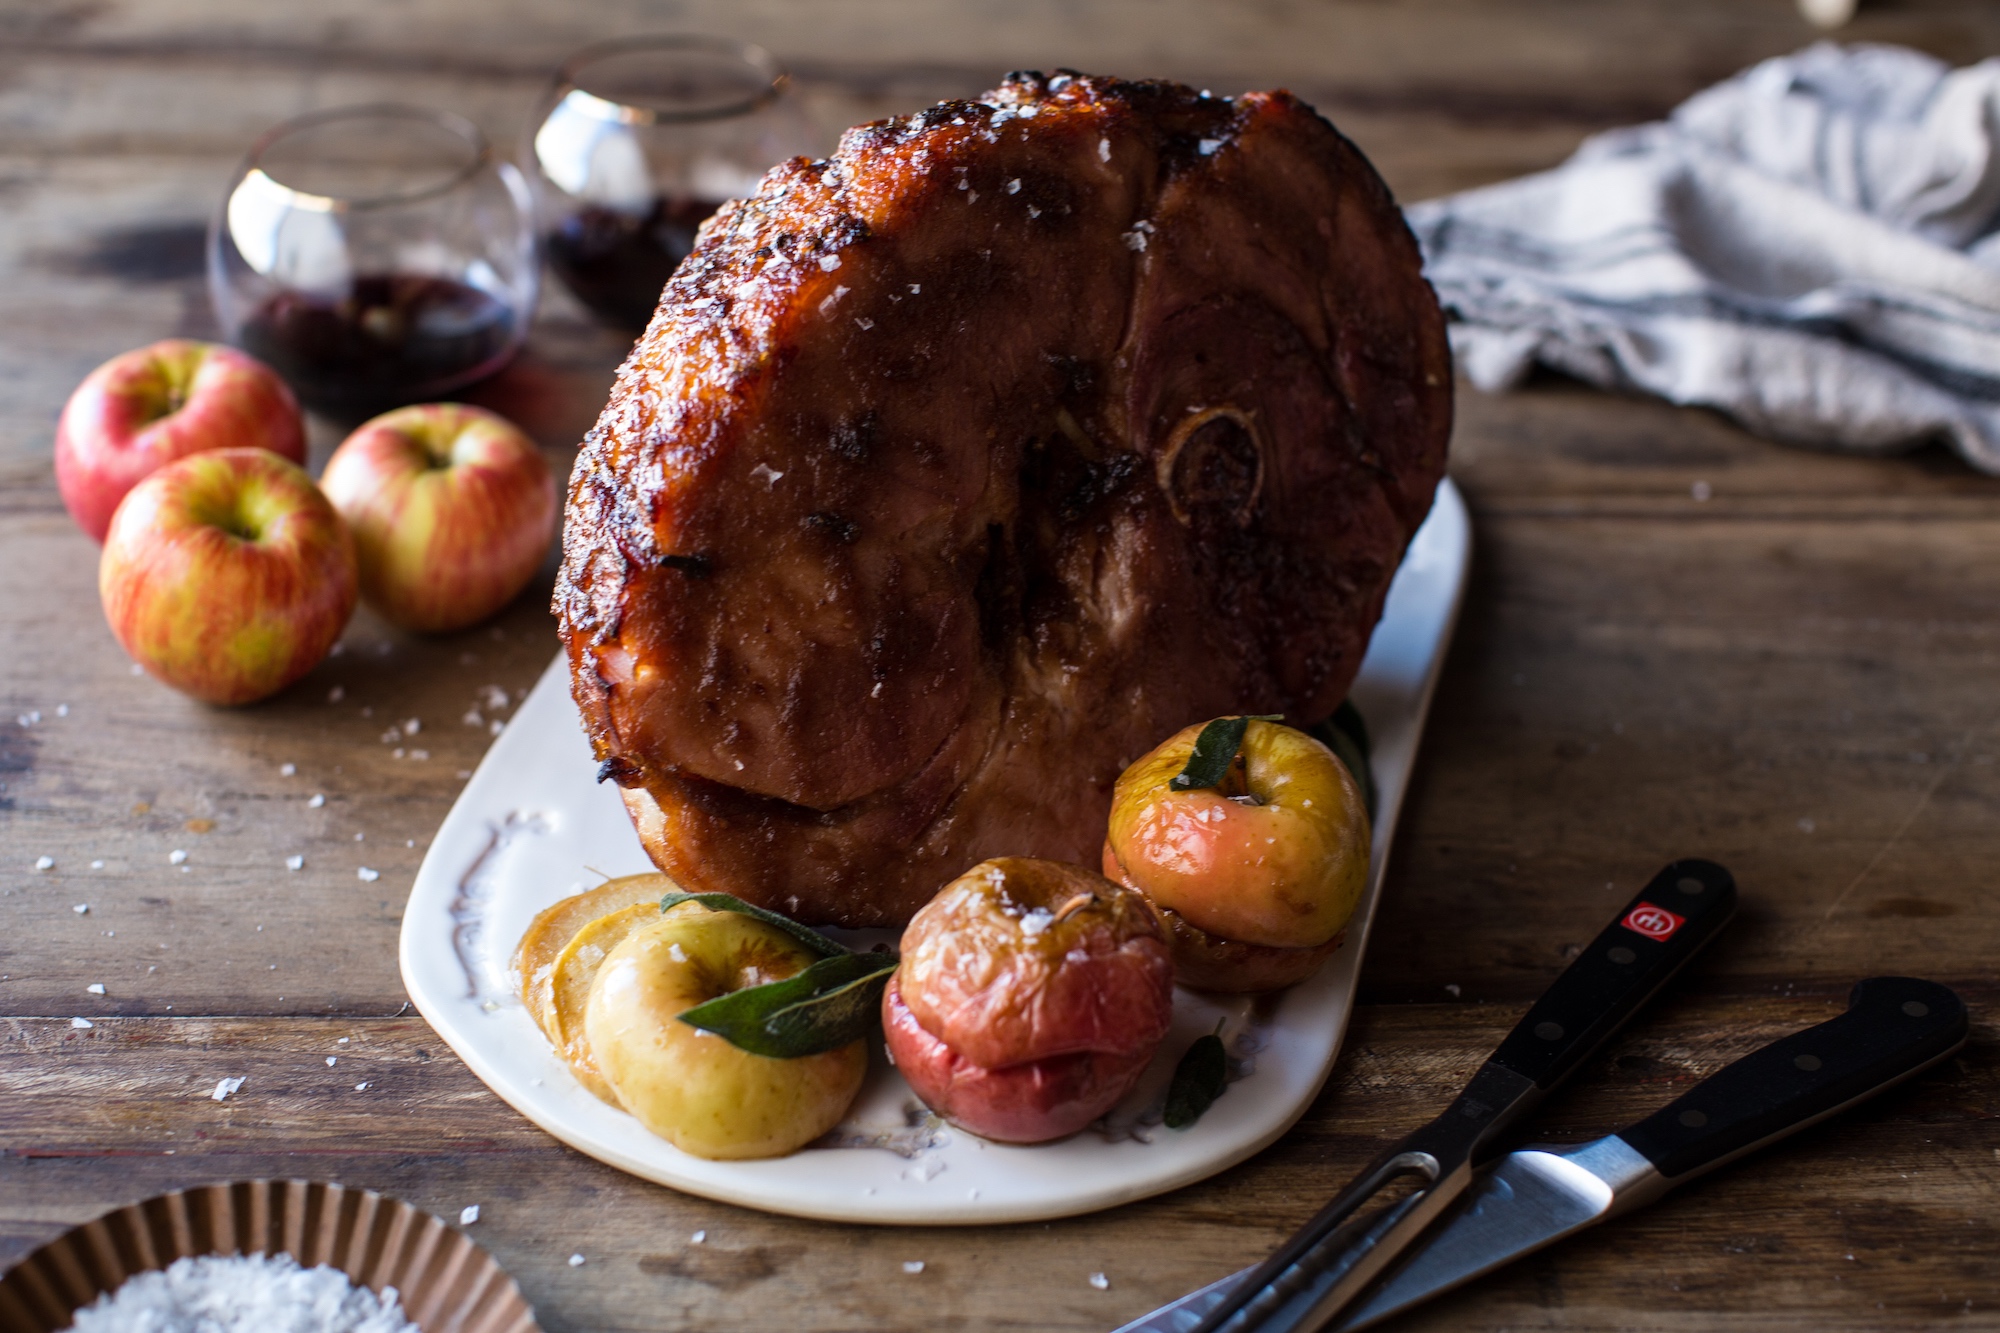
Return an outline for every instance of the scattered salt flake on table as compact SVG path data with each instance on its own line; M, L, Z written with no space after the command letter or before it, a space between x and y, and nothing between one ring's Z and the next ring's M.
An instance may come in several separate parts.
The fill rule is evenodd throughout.
M468 1226L477 1222L480 1217L480 1206L476 1204L464 1206L459 1215L459 1225Z
M73 906L73 912L79 915L89 914L90 909L88 904L77 904Z
M94 1025L90 1020L80 1017L74 1017L70 1020L72 1029L81 1030L93 1029Z
M347 1037L342 1037L337 1040L337 1044L349 1044L351 1039Z
M143 669L138 663L133 663L130 667L130 674L136 677L143 674Z
M705 1243L706 1237L706 1230L696 1230L690 1237L690 1243L697 1244Z
M904 1272L910 1274L918 1274L923 1272L926 1266L925 1261L919 1260L903 1261L902 1267Z
M239 1090L247 1080L243 1077L226 1077L219 1080L211 1094L212 1100L220 1103Z
M102 859L90 861L90 868L94 870L100 870L104 868L105 863Z
M337 1056L327 1056L325 1059L325 1064L329 1067L334 1067L337 1063Z
M337 703L342 701L345 697L345 692L344 687L337 685L329 690L327 698L329 703Z
M461 718L463 725L481 729L485 724L485 720L482 714L475 708L467 711Z
M1095 1272L1090 1275L1088 1281L1093 1288L1101 1291L1109 1289L1110 1283L1107 1275L1102 1272Z
M583 1266L586 1262L585 1256L580 1253L573 1253L567 1261L569 1266L574 1267Z
M355 1091L365 1091L371 1086L369 1082L363 1082L355 1084Z
M317 793L308 799L307 804L309 808L322 808L326 802L326 796L322 793Z
M1711 485L1705 481L1695 481L1690 488L1691 498L1698 502L1704 502L1712 499L1713 491Z
M422 727L421 720L413 717L402 722L401 729L405 735L414 735L421 731Z
M54 857L44 855L37 858L34 864L34 869L38 871L46 871L55 867Z
M285 863L288 870L295 871L299 871L303 869L305 864L305 858L301 855L295 855L287 857Z
M102 983L92 983L85 988L88 994L101 996L106 994L106 986Z
M328 1265L305 1270L290 1254L274 1255L210 1255L177 1259L168 1269L141 1272L76 1313L72 1333L128 1333L132 1331L230 1333L420 1333L419 1327L403 1317L393 1286L377 1295Z
M168 861L173 865L180 866L188 860L188 852L184 849L174 849L169 854Z
M279 770L281 775L286 777L295 776L297 771L295 763L287 762L281 765Z
M371 868L363 866L358 868L358 878L363 882L376 882L380 877L379 872Z
M502 721L497 718L489 722L488 727L489 735L496 737L500 736L504 729L504 725Z
M70 710L68 704L60 704L57 708L56 713L58 717L68 717Z
M416 748L409 751L409 758L416 761L427 761L430 756L426 749Z
M1460 996L1462 992L1461 986L1456 983L1447 983L1444 987L1448 994L1456 998Z

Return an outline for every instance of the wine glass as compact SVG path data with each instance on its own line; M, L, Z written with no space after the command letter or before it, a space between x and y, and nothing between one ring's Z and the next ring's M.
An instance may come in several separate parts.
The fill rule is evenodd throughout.
M768 51L724 38L685 34L629 38L584 48L563 63L538 109L522 153L534 187L543 246L552 268L583 303L606 322L637 332L649 322L664 284L692 247L697 227L725 200L752 195L768 167L814 148L813 128L789 94L789 76Z
M411 106L381 104L326 110L283 123L263 136L247 155L210 227L208 261L211 296L225 337L277 369L307 406L349 419L448 393L500 370L520 347L535 306L539 277L530 189L514 164L496 158L478 127L455 115Z

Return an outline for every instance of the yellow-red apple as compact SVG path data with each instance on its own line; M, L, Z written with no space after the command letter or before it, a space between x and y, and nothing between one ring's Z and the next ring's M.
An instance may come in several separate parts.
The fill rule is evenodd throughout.
M1173 781L1186 767L1203 726L1188 726L1125 771L1116 784L1104 859L1105 873L1141 893L1166 917L1173 931L1176 963L1184 983L1204 989L1256 990L1291 984L1314 970L1334 950L1366 887L1371 835L1361 792L1345 766L1325 745L1302 732L1268 721L1250 720L1237 755L1219 786L1180 790Z
M352 543L338 515L300 467L264 449L226 449L193 454L158 470L132 488L113 517L100 563L100 594L110 627L130 656L155 677L202 700L222 704L246 703L273 694L311 670L338 639L356 604L357 575Z
M160 341L113 358L93 370L70 396L58 421L53 459L59 492L73 518L95 541L103 542L118 504L134 485L163 466L193 453L228 448L262 448L301 465L307 460L303 421L295 396L273 370L248 355L219 344L176 339Z
M912 1088L938 1113L978 1135L1005 1142L1040 1142L1073 1134L1113 1107L1141 1075L1172 1020L1172 965L1162 925L1141 898L1089 870L1053 861L1006 857L981 863L950 883L912 919L902 938L900 966L883 995L883 1023L891 1056Z
M444 632L469 626L495 614L521 591L549 551L559 510L554 475L532 441L504 418L479 408L447 402L399 408L362 424L338 447L324 471L321 485L354 533L364 599L389 621L419 632Z

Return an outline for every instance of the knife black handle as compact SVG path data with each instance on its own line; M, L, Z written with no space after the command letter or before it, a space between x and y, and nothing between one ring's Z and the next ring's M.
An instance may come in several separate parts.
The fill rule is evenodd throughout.
M1697 858L1671 862L1627 905L1539 999L1491 1057L1491 1062L1529 1079L1543 1091L1561 1081L1698 952L1734 914L1738 895L1732 875L1720 865Z
M1966 1008L1955 992L1937 983L1902 977L1877 977L1858 982L1850 994L1848 1010L1838 1017L1775 1042L1731 1064L1655 1114L1620 1132L1618 1136L1648 1159L1669 1181L1699 1172L1804 1127L1917 1072L1949 1055L1965 1042L1970 1027Z

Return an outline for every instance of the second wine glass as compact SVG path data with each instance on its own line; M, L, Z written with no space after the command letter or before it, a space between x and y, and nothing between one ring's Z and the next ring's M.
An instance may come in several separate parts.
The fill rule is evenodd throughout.
M523 154L536 194L545 254L557 275L581 301L604 321L637 332L650 320L663 286L694 243L696 228L726 200L750 195L769 166L814 148L813 129L790 95L788 74L768 52L746 43L695 34L623 39L586 48L565 61L537 113Z

